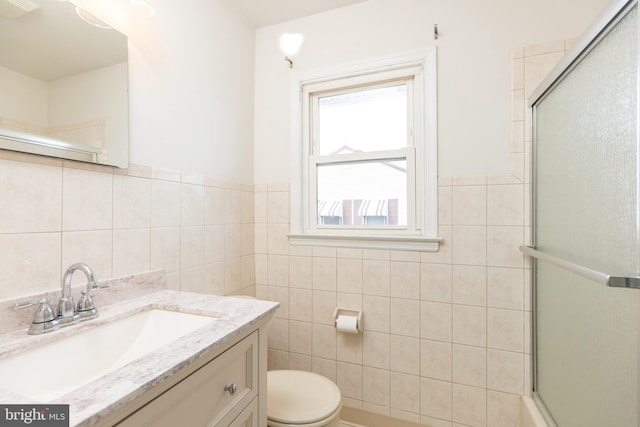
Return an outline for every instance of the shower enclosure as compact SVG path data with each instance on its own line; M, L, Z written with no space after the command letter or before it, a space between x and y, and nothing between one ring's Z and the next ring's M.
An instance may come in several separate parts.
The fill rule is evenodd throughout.
M638 0L615 2L566 56L531 97L533 136L533 225L532 246L520 247L532 260L533 306L533 395L549 424L564 427L640 427L639 403L640 271L638 192L639 141L638 124Z

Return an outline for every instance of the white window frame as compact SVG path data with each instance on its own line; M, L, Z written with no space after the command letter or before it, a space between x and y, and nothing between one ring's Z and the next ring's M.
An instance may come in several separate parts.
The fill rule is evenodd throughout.
M400 55L349 65L299 74L295 73L292 79L292 110L291 145L292 149L291 202L291 231L288 237L291 244L319 246L409 250L437 251L441 240L437 233L437 79L436 48L430 48ZM366 227L324 226L316 224L315 195L315 165L335 160L328 156L317 156L313 153L310 102L310 95L319 91L391 80L400 80L410 77L413 90L408 90L408 95L413 103L413 116L408 118L412 134L412 142L405 148L393 151L406 157L408 168L407 227ZM371 153L340 154L340 159L350 161L371 160ZM379 152L374 155L384 159L389 153Z

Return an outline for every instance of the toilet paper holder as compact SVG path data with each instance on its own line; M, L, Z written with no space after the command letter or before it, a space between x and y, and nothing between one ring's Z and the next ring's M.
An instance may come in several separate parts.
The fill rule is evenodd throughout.
M353 316L357 317L357 331L362 333L362 324L363 314L362 310L351 309L336 307L333 314L334 322L334 326L337 326L337 320L339 315L348 316Z

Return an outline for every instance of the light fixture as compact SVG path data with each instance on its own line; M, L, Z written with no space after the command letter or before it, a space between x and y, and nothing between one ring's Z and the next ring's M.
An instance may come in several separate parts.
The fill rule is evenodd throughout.
M298 52L303 42L304 38L302 34L298 33L283 33L280 38L280 47L285 55L285 61L289 62L289 67L292 68L293 66L293 62L291 58L293 56Z
M111 27L103 21L76 5L75 10L77 15L84 21L96 27L104 29L111 29Z
M145 9L150 17L156 13L150 0L110 0L109 4L123 11L141 10ZM107 24L96 16L77 6L76 5L75 9L78 16L86 22L96 27L108 29L112 27ZM63 2L68 0L59 0Z

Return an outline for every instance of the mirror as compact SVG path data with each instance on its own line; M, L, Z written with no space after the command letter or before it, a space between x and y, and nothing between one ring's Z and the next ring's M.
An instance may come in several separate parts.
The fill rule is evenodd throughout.
M124 168L128 166L128 58L127 37L65 0L0 0L0 148L4 149L114 166Z

